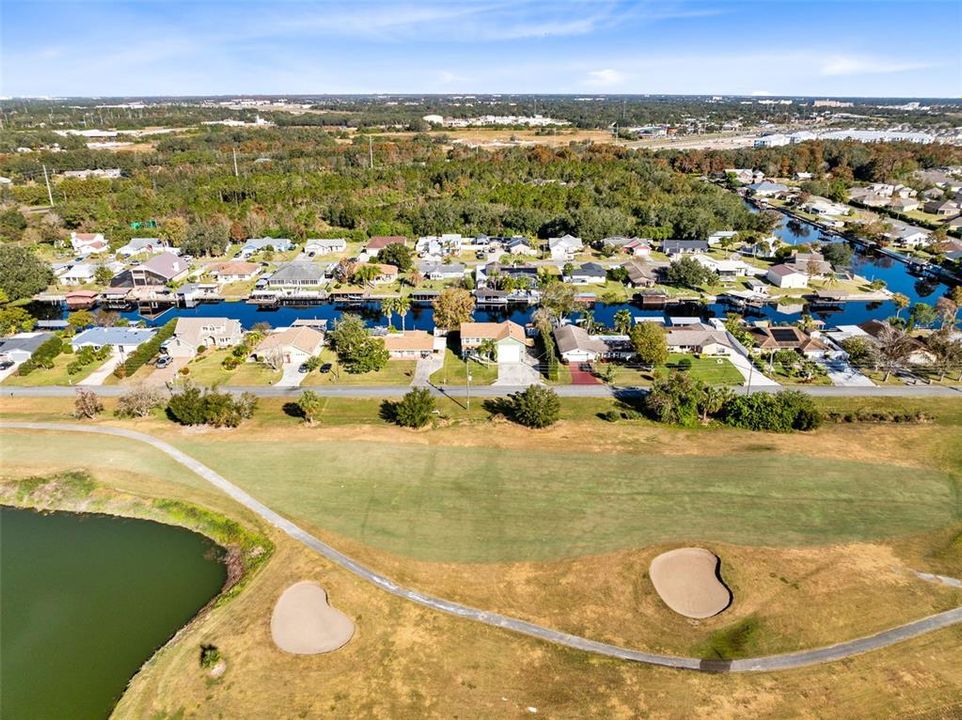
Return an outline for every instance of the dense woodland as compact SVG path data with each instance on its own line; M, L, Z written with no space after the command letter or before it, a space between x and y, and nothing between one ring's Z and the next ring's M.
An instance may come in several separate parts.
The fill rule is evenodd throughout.
M312 236L400 234L410 236L446 232L501 234L518 233L541 238L571 232L591 241L616 233L701 238L717 229L766 230L770 219L749 212L736 196L672 169L669 160L610 145L573 145L556 149L541 147L506 149L491 153L443 146L438 139L419 134L405 139L375 139L370 149L366 137L344 142L317 128L230 129L214 128L158 141L155 153L111 153L81 149L0 156L0 173L15 180L9 196L26 206L47 204L41 164L54 174L69 169L121 167L123 179L59 179L54 181L55 212L36 227L16 229L17 222L0 223L0 230L9 239L51 240L69 229L104 232L116 245L144 232L131 229L130 223L157 219L161 231L180 244L192 234L214 229L216 237L284 236L299 240ZM238 153L238 176L233 175L233 151ZM373 151L375 168L368 166Z

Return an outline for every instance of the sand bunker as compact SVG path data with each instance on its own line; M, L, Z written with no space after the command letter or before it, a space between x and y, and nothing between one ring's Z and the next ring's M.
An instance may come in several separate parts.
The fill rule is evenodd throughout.
M668 607L679 614L692 618L708 618L725 610L731 602L732 596L730 591L720 580L717 573L720 561L713 553L701 548L680 548L662 554L654 558L649 569L649 574L656 591Z
M345 645L351 638L355 629L353 621L344 614L328 604L326 591L313 581L301 581L287 588L278 599L271 616L271 631L274 642L282 651L295 654L316 654L334 651Z

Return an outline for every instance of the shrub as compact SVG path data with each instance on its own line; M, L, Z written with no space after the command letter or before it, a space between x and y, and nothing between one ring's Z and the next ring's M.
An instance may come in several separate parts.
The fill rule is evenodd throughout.
M161 345L173 335L176 324L176 320L172 320L167 323L149 340L140 345L135 351L130 354L124 364L126 376L131 376L141 367L152 359L159 352Z
M615 410L610 410L600 414L601 419L613 423L619 421L621 418L621 413Z
M115 414L119 417L131 418L136 417L145 417L154 409L162 406L164 401L161 393L158 390L142 385L133 388L119 398Z
M241 364L241 360L236 356L232 354L224 358L221 364L224 369L229 370L234 370Z
M428 424L435 409L436 403L434 398L426 388L415 388L408 392L394 407L394 417L397 424L404 427L421 428Z
M245 393L238 398L229 393L221 392L208 388L203 390L193 385L189 385L180 392L171 397L167 407L169 413L174 420L185 425L210 425L216 427L237 427L243 420L252 417L258 399L252 393Z
M509 396L511 414L515 421L525 426L533 428L543 428L551 425L558 420L560 413L560 401L557 394L552 389L537 385L531 385L523 391L514 393Z
M680 371L687 372L692 368L693 362L691 358L686 356L679 359L677 366Z
M45 342L37 348L28 360L21 364L18 370L18 374L22 376L28 375L38 368L52 368L56 357L61 354L65 346L61 338L55 335Z
M793 430L813 430L821 424L821 414L810 397L798 391L783 391L775 394L757 393L745 396L734 396L727 401L723 410L724 419L727 424L737 427L760 431L789 432Z
M197 348L197 354L203 354L207 349L205 345L199 345Z
M217 647L211 644L206 644L201 646L200 659L200 666L205 669L209 670L214 668L222 659L222 653Z
M312 424L316 418L323 410L326 403L322 397L315 392L310 390L305 390L296 402L296 404L307 423Z
M74 416L79 419L91 419L103 411L104 407L98 396L93 391L82 388L77 390L74 406Z

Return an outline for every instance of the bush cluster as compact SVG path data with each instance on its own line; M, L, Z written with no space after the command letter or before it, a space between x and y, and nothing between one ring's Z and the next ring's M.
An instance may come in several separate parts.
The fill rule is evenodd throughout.
M216 427L237 427L243 420L252 417L258 399L251 393L245 393L238 397L226 392L222 392L209 388L203 389L190 384L180 392L172 396L167 407L170 416L179 423L186 425L210 425Z
M38 368L52 368L56 357L60 355L64 348L64 343L60 337L54 336L45 342L36 349L29 359L22 363L18 369L18 374L22 376L28 375Z
M821 424L821 415L810 396L798 391L784 391L773 394L763 393L731 397L722 408L722 419L726 424L736 427L759 431L788 432L795 430L801 431L814 430Z
M826 414L826 418L829 422L838 423L924 423L932 421L932 417L923 411L905 412L868 411L860 409L853 412L844 413L833 411Z
M149 340L143 343L132 353L128 357L121 367L124 369L114 373L118 377L128 377L132 375L140 368L152 359L159 352L161 345L173 335L177 320L171 320L166 324Z

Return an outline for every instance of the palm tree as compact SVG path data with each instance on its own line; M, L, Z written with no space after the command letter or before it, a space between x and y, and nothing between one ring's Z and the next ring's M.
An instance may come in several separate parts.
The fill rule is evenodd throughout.
M894 293L891 298L897 309L895 317L898 318L903 309L909 306L910 302L910 298L904 294L898 293Z
M632 320L632 316L630 311L626 309L621 309L616 312L613 317L614 326L617 333L623 335L628 334L631 328Z
M405 318L410 310L411 304L410 298L407 296L400 296L394 300L394 310L400 315L403 333L405 330Z
M588 334L592 333L596 326L596 323L593 311L589 310L585 310L582 314L581 321L584 329Z
M497 351L497 345L493 339L488 338L483 340L478 346L477 349L478 355L493 361Z
M381 305L381 310L387 319L388 327L392 328L392 318L396 308L396 304L397 298L389 297L382 300Z
M710 416L717 414L733 395L732 391L728 388L709 385L706 385L703 390L698 400L698 404L702 417L702 422L707 423Z

